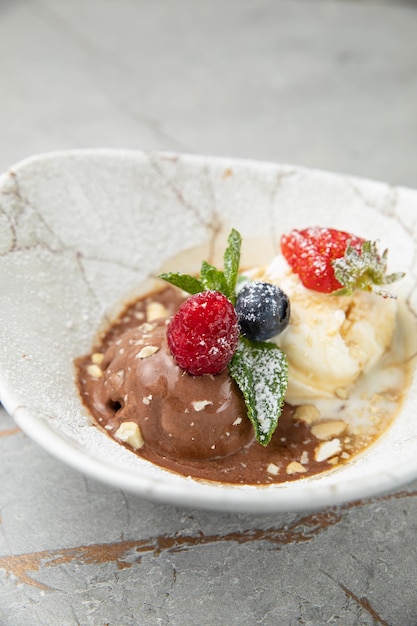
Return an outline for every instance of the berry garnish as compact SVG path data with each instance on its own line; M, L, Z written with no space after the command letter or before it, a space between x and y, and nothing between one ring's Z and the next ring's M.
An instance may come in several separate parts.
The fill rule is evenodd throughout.
M216 291L204 291L188 298L181 306L168 325L167 336L168 345L175 360L178 365L192 375L216 374L224 370L234 354L238 343L239 335L239 327L236 312L231 302L222 294Z
M380 256L375 242L368 241L344 231L331 228L312 227L301 230L295 229L281 238L281 247L283 254L293 271L297 273L302 283L306 288L325 293L334 293L338 295L351 295L355 289L360 289L374 292L384 297L395 297L380 286L400 279L404 275L400 273L386 275L387 250Z
M290 304L288 296L278 287L272 284L259 281L252 281L245 284L239 292L236 301L236 311L238 318L241 331L244 336L253 341L264 341L282 332L288 326L290 315Z
M199 277L180 273L164 273L159 277L192 294L181 306L168 325L167 338L169 347L177 364L192 375L217 374L228 365L230 374L242 392L246 404L248 417L253 425L257 440L264 446L268 444L276 427L281 413L288 380L288 366L286 356L276 344L262 341L253 341L248 337L239 336L238 319L233 305L236 301L236 286L239 271L241 235L232 228L224 255L224 270L219 270L203 260Z
M303 285L307 288L324 293L331 293L343 287L335 277L332 261L344 256L348 243L359 252L364 240L345 232L330 228L311 227L303 230L294 229L288 234L282 236L281 241L282 252L293 271L298 274Z

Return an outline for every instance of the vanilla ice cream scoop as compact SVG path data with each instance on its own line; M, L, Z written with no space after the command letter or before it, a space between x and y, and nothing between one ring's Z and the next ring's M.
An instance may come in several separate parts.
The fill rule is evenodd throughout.
M305 288L282 256L277 256L267 268L260 279L277 285L290 297L291 307L291 316L290 323L286 330L272 339L286 353L289 363L289 381L286 399L289 403L298 404L320 397L348 397L349 388L363 372L369 371L378 361L392 341L397 310L397 305L395 299L385 299L370 292L356 290L352 296L334 296L313 291Z

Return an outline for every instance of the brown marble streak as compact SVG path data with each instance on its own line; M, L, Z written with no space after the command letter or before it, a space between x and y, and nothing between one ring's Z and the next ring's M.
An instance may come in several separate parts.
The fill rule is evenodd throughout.
M17 434L21 432L20 428L16 427L14 427L14 428L2 430L0 432L0 438L10 436Z
M371 605L368 599L364 596L360 597L357 596L343 584L339 583L339 585L346 595L350 598L366 611L373 619L376 624L380 624L382 626L389 626L388 622L385 621L375 610Z
M368 500L361 500L306 515L296 520L292 524L278 528L252 529L219 535L207 535L202 532L196 535L165 534L141 540L129 540L108 544L97 544L37 552L18 555L9 555L0 557L0 567L9 575L13 575L18 581L46 590L51 588L32 577L29 572L37 572L46 567L54 567L76 561L82 565L99 565L114 562L119 569L128 568L141 561L142 555L149 554L156 556L164 552L173 553L187 550L197 546L210 545L227 542L244 544L262 541L272 544L278 549L285 545L309 541L327 529L339 523L351 508L373 503L417 496L417 491L410 492L404 491ZM360 604L369 611L364 599Z

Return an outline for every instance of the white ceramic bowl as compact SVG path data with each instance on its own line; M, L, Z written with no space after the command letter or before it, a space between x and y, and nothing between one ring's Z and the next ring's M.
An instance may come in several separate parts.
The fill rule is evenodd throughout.
M125 151L92 150L54 153L32 157L11 168L0 180L0 397L6 409L26 433L56 457L96 479L157 501L229 511L264 512L307 510L363 497L398 487L417 477L417 381L414 377L400 413L386 433L368 449L342 468L310 478L268 487L210 485L167 472L140 459L91 426L77 393L72 359L89 351L98 326L147 276L156 273L165 260L184 249L207 242L223 251L225 236L233 225L247 241L263 239L266 257L274 252L280 233L294 227L328 225L381 241L381 247L390 247L390 271L405 270L408 276L401 284L402 293L413 316L409 342L415 342L417 299L415 288L417 280L417 191L325 172L284 165L182 155Z

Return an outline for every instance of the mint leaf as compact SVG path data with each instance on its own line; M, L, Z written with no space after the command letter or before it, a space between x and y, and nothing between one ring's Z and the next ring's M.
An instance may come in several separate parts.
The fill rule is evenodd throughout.
M248 416L253 425L258 442L264 446L269 443L278 423L284 401L288 378L288 365L286 355L273 343L251 341L241 336L236 352L229 365L229 373L236 382L244 396Z
M200 279L203 286L204 290L212 290L217 291L223 294L227 297L227 293L228 288L225 277L223 272L217 269L205 261L203 261L201 267Z
M205 289L200 280L194 276L186 274L180 273L162 273L158 277L185 291L193 295L202 291Z
M224 274L227 286L227 293L224 294L234 303L236 298L235 292L239 269L240 260L241 242L242 241L240 233L233 228L228 238L228 245L224 253Z

